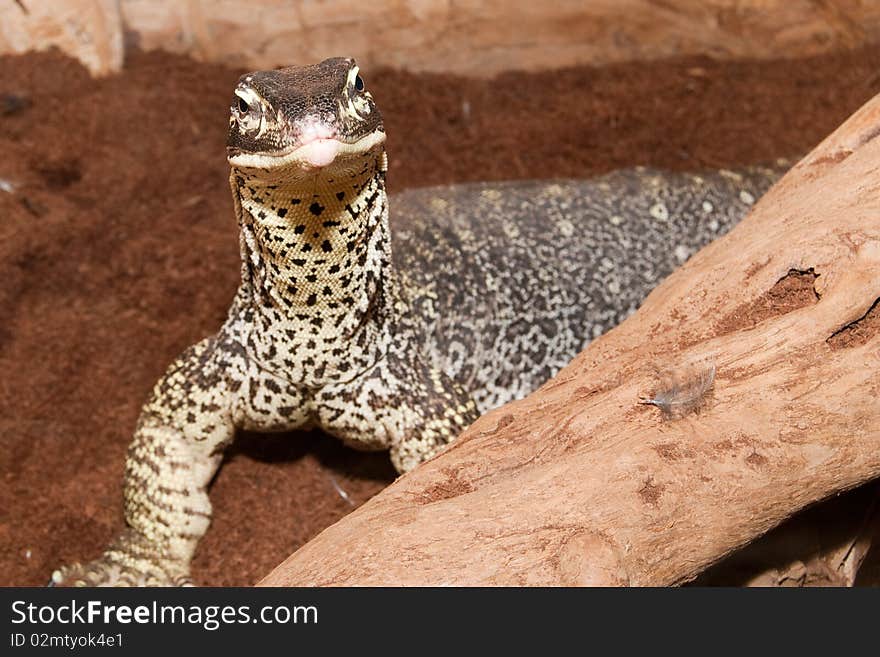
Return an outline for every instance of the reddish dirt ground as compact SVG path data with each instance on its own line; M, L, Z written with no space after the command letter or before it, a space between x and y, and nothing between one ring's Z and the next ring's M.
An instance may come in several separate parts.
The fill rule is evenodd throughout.
M95 556L121 526L121 472L125 452L140 406L153 384L176 354L220 325L240 273L224 151L227 109L238 71L160 53L134 55L122 75L93 81L79 65L55 52L0 59L0 234L0 585L40 585L62 563ZM880 47L814 59L753 63L718 63L703 59L566 70L539 74L508 74L485 81L389 71L366 72L365 76L386 117L391 161L390 189L468 180L590 175L638 163L678 169L742 165L805 152L880 89ZM241 436L212 486L215 519L195 558L194 577L199 584L247 585L256 581L298 547L390 482L395 475L384 454L358 454L317 433L275 436Z

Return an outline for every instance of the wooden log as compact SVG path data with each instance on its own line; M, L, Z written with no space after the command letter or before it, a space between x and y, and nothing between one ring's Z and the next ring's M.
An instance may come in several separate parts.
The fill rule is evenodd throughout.
M217 0L122 0L120 5L131 39L142 47L181 50L201 58L254 69L308 63L339 54L354 55L366 71L382 65L418 71L449 72L473 76L488 76L513 69L535 71L575 65L654 59L684 55L706 55L726 59L807 56L876 42L880 36L880 7L875 3L854 3L849 0L710 0L596 0L537 3L526 0L487 0L451 3L446 0L384 0L380 1L330 0L295 2L255 0L246 3Z
M119 3L115 0L8 0L0 4L0 54L18 54L33 50L44 50L54 46L81 61L93 75L103 75L117 71L122 67L124 55L123 23Z
M451 3L446 0L384 0L380 2L329 0L294 3L260 0L244 3L221 0L122 0L120 6L131 40L146 49L158 47L192 53L195 57L253 69L307 63L342 54L355 56L366 71L383 65L417 71L449 72L487 77L510 69L535 71L587 63L596 64L698 54L730 59L805 56L876 42L880 34L880 8L874 3L829 0L819 3L808 0L697 0L597 0L537 3L526 0L487 0Z
M120 69L125 48L161 49L188 54L199 59L252 69L309 63L340 54L356 56L366 71L381 66L489 77L511 69L537 71L575 65L648 60L685 55L704 55L725 59L807 56L876 43L880 37L880 4L847 0L664 0L597 0L536 3L529 0L490 0L449 2L445 0L385 0L374 2L331 0L288 2L253 0L245 3L222 0L10 0L0 3L0 54L56 46L82 61L97 76Z
M880 580L872 571L872 562L880 558L880 480L846 493L833 497L795 516L701 574L694 583L703 586L737 586L796 587L878 585Z
M781 180L731 233L702 250L654 291L635 315L596 341L535 394L484 415L443 453L404 477L296 552L261 582L266 585L669 585L682 583L812 503L880 476L880 138L880 99L870 101ZM675 420L641 400L656 394L668 379L715 367L714 383L699 409Z

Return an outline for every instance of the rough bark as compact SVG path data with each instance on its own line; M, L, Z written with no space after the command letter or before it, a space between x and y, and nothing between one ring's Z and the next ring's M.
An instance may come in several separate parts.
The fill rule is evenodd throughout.
M773 188L733 232L702 250L654 291L636 314L595 342L535 394L482 416L446 451L401 479L295 553L261 582L267 585L662 585L683 583L812 503L880 476L880 138L880 100L878 96L861 109ZM669 380L715 368L714 384L698 409L667 418L657 407L639 402L666 388Z

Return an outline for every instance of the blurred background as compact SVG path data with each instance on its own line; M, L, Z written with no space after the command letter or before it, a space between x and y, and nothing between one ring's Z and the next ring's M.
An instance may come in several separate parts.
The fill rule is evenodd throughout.
M880 3L864 0L564 0L544 3L524 0L248 0L3 0L0 6L0 52L21 52L55 45L82 61L95 74L119 70L131 48L166 50L237 67L263 68L315 61L346 51L368 67L386 66L417 71L439 71L485 76L508 70L540 70L587 63L595 64L701 54L725 59L791 57L817 54L874 43L880 35Z
M41 585L59 564L96 557L121 526L121 480L125 452L142 403L169 362L188 345L217 330L239 279L239 257L224 148L232 90L239 75L249 69L312 63L329 56L354 55L385 118L390 159L389 189L483 180L590 176L635 164L681 170L742 166L804 155L880 89L880 2L865 0L510 0L0 0L0 361L0 584ZM309 539L381 490L395 477L386 455L356 453L317 432L276 436L241 435L212 486L214 520L196 555L192 573L199 584L251 585ZM707 573L702 583L793 585L842 583L815 558L841 546L876 519L876 483L817 507ZM859 583L880 583L880 551L875 547L859 575Z

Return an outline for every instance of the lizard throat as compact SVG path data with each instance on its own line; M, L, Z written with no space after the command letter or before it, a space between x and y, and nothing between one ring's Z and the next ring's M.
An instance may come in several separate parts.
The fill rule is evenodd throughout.
M231 184L241 231L242 268L243 285L250 289L256 328L264 327L266 341L280 338L269 333L284 330L284 339L306 344L338 342L336 349L343 350L342 344L362 344L370 350L385 342L390 333L393 281L384 176L383 157L370 163L361 170L344 175L320 172L310 179L285 184L276 180L270 185L248 170L232 169Z

